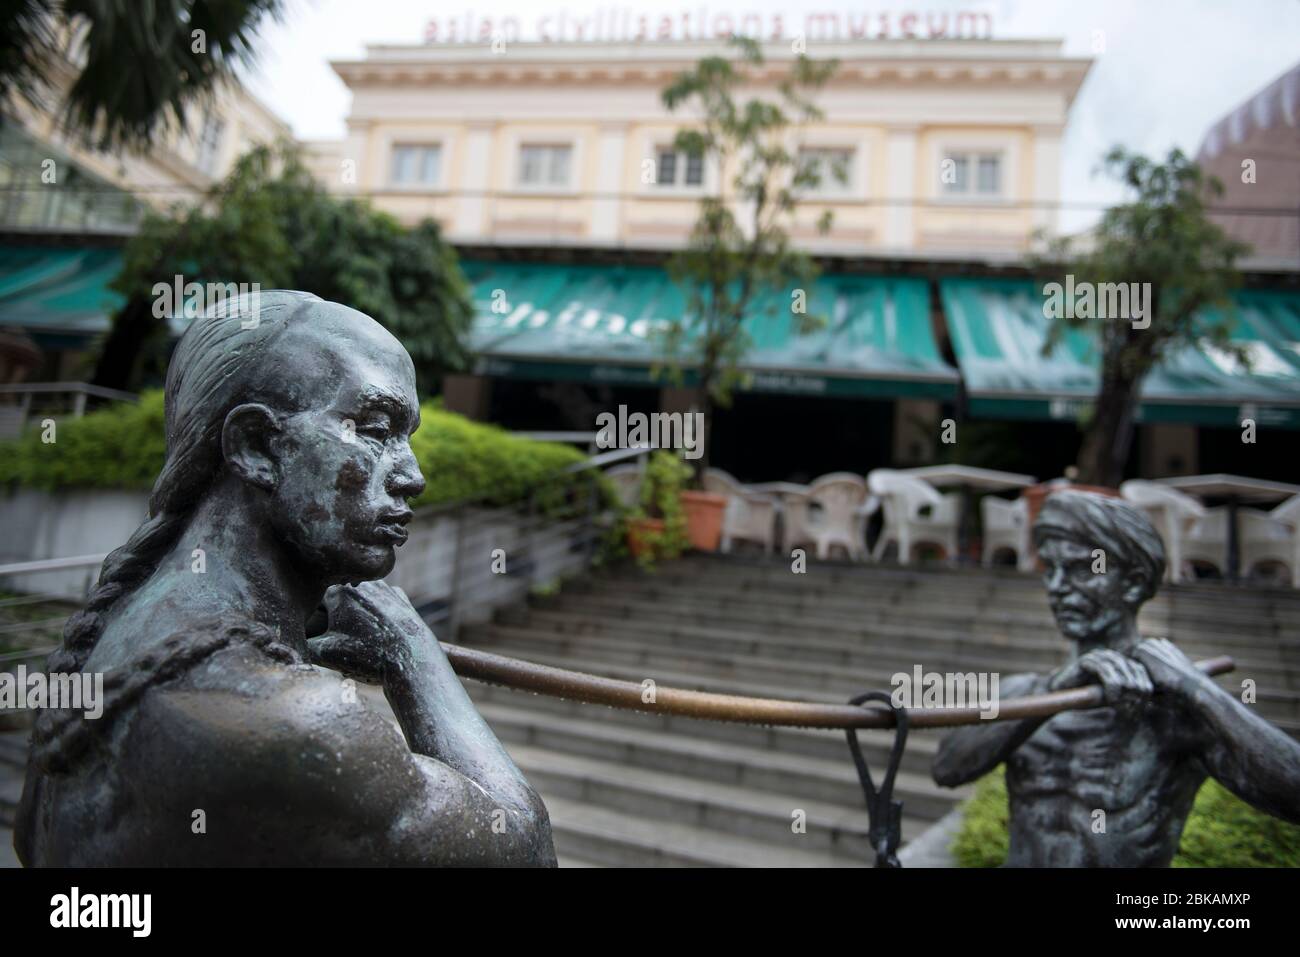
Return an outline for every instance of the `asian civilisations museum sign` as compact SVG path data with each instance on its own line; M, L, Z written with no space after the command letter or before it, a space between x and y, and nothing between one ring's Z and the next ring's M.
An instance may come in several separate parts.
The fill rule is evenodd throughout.
M782 12L710 7L706 4L686 4L674 12L649 12L622 6L599 7L588 14L559 9L526 16L484 16L471 11L428 19L423 39L427 44L534 41L603 43L724 39L736 33L759 40L803 39L809 41L839 41L869 39L992 39L992 16L984 11L968 11L889 9L864 7L853 10L825 8Z

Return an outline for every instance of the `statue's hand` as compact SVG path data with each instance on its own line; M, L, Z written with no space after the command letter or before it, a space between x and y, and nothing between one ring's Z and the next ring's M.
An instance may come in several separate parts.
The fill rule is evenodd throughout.
M413 645L431 638L427 628L403 591L382 581L369 581L354 585L336 585L327 591L324 601L328 615L327 632L308 642L315 663L344 673L369 683L382 684L385 675L409 666Z
M1054 676L1050 683L1051 691L1083 686L1092 683L1100 683L1103 688L1105 703L1124 711L1136 711L1148 700L1153 690L1152 680L1142 664L1112 649L1097 649L1086 654L1072 662Z
M1148 638L1139 643L1133 654L1144 666L1156 688L1164 692L1180 695L1187 695L1208 681L1208 677L1200 671L1187 655L1169 640L1162 638Z

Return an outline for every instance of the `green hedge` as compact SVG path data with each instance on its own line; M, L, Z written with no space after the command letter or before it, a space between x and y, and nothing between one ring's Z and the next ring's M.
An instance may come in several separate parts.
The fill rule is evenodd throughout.
M0 444L0 483L49 490L75 488L150 489L162 465L165 448L162 392L145 393L138 404L120 404L79 418L58 421L56 443L42 443L39 428L30 429L21 439ZM421 408L422 425L411 441L428 485L415 505L437 504L482 496L488 504L504 504L518 500L569 465L583 460L583 454L573 447L518 438L494 426L477 423L428 403ZM555 494L575 484L576 478L546 481L547 490Z
M1212 780L1208 780L1199 791L1183 833L1179 851L1171 865L1177 867L1300 867L1300 828L1257 811ZM951 847L959 867L996 867L1004 863L1009 849L1008 814L1004 768L1000 767L977 782L974 795L966 804L963 825Z

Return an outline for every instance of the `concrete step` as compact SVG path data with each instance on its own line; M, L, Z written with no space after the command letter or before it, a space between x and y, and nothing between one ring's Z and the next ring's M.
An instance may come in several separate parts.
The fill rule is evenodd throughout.
M697 781L709 781L759 791L781 793L797 780L799 793L823 802L855 807L862 805L862 792L842 734L827 732L839 743L839 753L832 759L786 753L725 742L665 733L659 729L580 720L487 702L479 702L480 711L509 750L520 744L617 765L671 774ZM896 780L896 792L910 815L923 820L934 820L946 813L967 792L940 788L931 781L927 765L918 771L903 770ZM888 756L882 739L864 745L864 754L878 779Z
M880 566L843 567L832 563L811 563L807 574L793 574L787 561L752 563L742 559L693 557L658 567L652 581L665 587L687 586L704 591L717 587L734 594L745 590L790 597L801 595L818 596L834 601L865 597L878 601L886 597L889 603L936 597L964 607L988 607L998 611L1046 611L1046 599L1038 577L1012 575L1007 577L980 571L909 573L900 578L894 570ZM1300 621L1300 594L1292 589L1215 586L1165 586L1147 606L1148 613L1159 618L1185 619L1191 625L1205 618L1232 626L1250 618L1271 619L1282 617L1293 632ZM619 567L600 574L593 581L636 581L637 571Z
M563 798L546 796L558 853L561 858L576 856L608 866L637 867L793 867L810 868L863 866L860 861L828 854L781 846L675 822L655 820Z
M544 717L559 717L564 724L578 726L590 721L601 726L642 728L655 733L715 742L729 746L832 761L843 761L848 754L845 739L841 734L814 729L774 727L697 720L675 716L650 714L587 704L520 692L470 681L465 685L479 708L500 705ZM919 774L928 774L939 740L936 732L917 730L910 735L901 768ZM858 734L865 755L874 768L882 765L892 743L892 733L882 730L865 730Z
M601 635L584 634L570 635L502 625L488 625L465 632L465 639L481 646L531 648L554 655L573 655L586 658L601 657L631 664L645 663L648 667L672 666L680 661L683 669L704 676L724 678L739 677L783 687L787 697L809 690L824 690L845 699L865 688L888 688L893 675L902 670L911 675L914 664L933 664L933 670L980 670L1007 675L1015 665L1007 659L976 658L968 655L961 661L941 661L934 656L927 662L901 649L882 649L874 653L873 664L848 666L766 657L736 655L677 642L653 645L638 637L620 633Z
M9 763L0 764L0 827L12 828L16 817L17 807L21 797L23 786L24 770Z
M818 801L795 788L785 794L750 789L605 762L517 744L510 749L511 756L547 802L552 796L668 823L681 824L734 837L760 841L777 849L812 851L866 863L875 858L866 837L867 817L864 806L854 807ZM903 826L904 841L924 831L928 822L908 815L906 805ZM807 828L802 834L794 831L797 819Z
M616 618L736 627L767 633L857 635L885 629L937 631L968 640L1005 641L1019 639L1048 643L1057 633L1050 611L1021 617L981 609L946 598L895 606L875 605L866 600L842 611L812 604L792 606L771 595L761 599L712 597L684 589L678 594L669 589L647 595L613 590L563 596L541 603L543 607L572 610L578 608ZM1181 623L1166 617L1144 614L1139 622L1147 632L1171 635L1183 643L1207 643L1227 650L1248 649L1271 652L1280 647L1300 657L1300 634L1281 633L1281 619L1240 619L1226 626L1202 619Z
M657 642L676 637L709 644L734 653L749 655L761 654L776 657L801 657L818 656L826 660L845 663L880 646L900 645L944 654L985 649L1014 655L1019 659L1052 663L1061 660L1065 646L1062 641L1018 640L1003 639L975 642L955 629L934 629L900 624L887 626L865 621L851 629L762 630L733 625L705 624L689 620L664 621L639 618L631 607L623 616L608 615L574 600L565 603L515 607L498 614L497 622L568 633L635 634Z
M27 730L0 732L0 764L7 763L24 769L27 762L29 733Z
M877 587L923 587L936 584L949 588L996 591L1011 595L1041 595L1040 575L1022 573L1009 569L953 568L940 565L902 566L896 564L809 560L805 578L836 583L862 584ZM1300 593L1289 587L1256 583L1229 585L1219 581L1175 585L1163 584L1155 601L1211 604L1224 602L1263 603L1281 607L1300 608ZM657 567L656 572L687 575L697 578L706 576L784 579L791 577L791 562L785 557L760 558L744 556L695 553ZM638 574L634 565L611 566L605 574Z
M498 614L497 624L571 636L597 636L602 640L622 635L656 647L670 646L753 658L757 657L831 665L841 668L869 668L887 660L904 660L909 666L920 663L929 670L986 670L1008 674L1020 671L1052 671L1065 659L1066 643L1057 636L1053 643L1018 641L970 641L951 632L944 634L917 629L865 630L856 638L823 638L823 632L808 634L771 633L677 623L660 624L632 618L613 618L584 609L516 608ZM1300 648L1294 656L1252 650L1233 654L1240 673L1249 674L1259 672L1276 676L1281 687L1300 691ZM1217 646L1179 644L1194 658L1209 657L1222 653Z

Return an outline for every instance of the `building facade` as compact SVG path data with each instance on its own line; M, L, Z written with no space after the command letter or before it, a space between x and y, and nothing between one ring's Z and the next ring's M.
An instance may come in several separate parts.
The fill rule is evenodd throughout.
M702 157L677 156L671 148L674 133L691 119L668 113L659 98L663 87L702 56L724 52L724 43L708 40L649 43L516 43L496 53L490 44L370 46L362 60L332 63L354 96L344 142L311 144L317 174L334 189L359 192L405 221L435 217L454 242L671 248L681 245L694 221L698 198L726 181L728 173ZM1059 186L1061 140L1070 107L1091 61L1064 57L1058 42L938 40L815 42L808 55L840 64L818 101L826 119L801 131L790 146L833 159L846 172L846 182L824 176L821 187L805 198L792 235L809 249L829 255L900 253L1013 256L1026 250L1036 229L1052 230ZM765 43L766 68L754 74L754 90L771 94L795 55L790 41ZM826 208L836 213L833 234L820 237L814 224Z
M145 150L100 150L84 133L69 129L62 114L63 95L77 76L76 44L66 59L51 63L44 77L47 86L41 107L17 97L0 105L0 345L0 383L78 381L87 375L87 349L94 338L104 332L122 299L108 287L121 269L120 248L148 209L162 210L195 202L231 170L238 157L255 145L293 138L291 128L237 82L224 83L204 102L191 107L187 128L171 121Z

